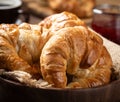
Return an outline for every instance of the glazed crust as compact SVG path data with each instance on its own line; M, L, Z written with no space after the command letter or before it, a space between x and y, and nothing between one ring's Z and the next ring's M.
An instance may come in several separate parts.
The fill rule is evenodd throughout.
M40 59L41 65L41 69L43 77L46 80L50 83L54 83L55 87L62 87L62 88L66 87L67 82L67 78L66 73L72 75L73 77L73 82L68 85L68 87L94 87L108 83L110 80L111 71L110 69L112 65L112 61L110 56L108 52L104 46L103 45L102 39L98 36L93 34L94 33L90 34L92 32L87 29L84 27L81 26L77 27L70 27L64 28L60 30L52 37L50 39L46 44L42 51L41 57ZM77 81L77 86L76 84Z
M83 21L82 21L76 16L71 13L65 12L62 13L53 15L47 18L41 22L37 25L34 25L26 23L19 25L1 24L0 27L0 68L3 68L7 70L21 70L30 73L33 77L38 78L43 77L43 79L47 81L55 87L59 88L72 87L72 88L77 87L85 88L86 87L95 87L97 86L106 84L110 82L111 70L112 65L112 61L108 51L107 50L104 46L103 44L103 40L93 31L87 27ZM73 77L71 81L72 82L67 83L69 78L67 74L71 75Z

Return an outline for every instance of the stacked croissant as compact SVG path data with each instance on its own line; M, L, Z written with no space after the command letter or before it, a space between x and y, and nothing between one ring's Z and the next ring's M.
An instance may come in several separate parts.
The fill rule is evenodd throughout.
M95 87L100 85L104 85L110 82L112 62L111 58L107 50L103 44L103 40L93 31L85 25L85 23L78 18L78 17L71 13L65 12L61 12L63 13L52 15L46 18L38 24L34 25L26 23L20 24L21 25L9 24L1 24L0 27L0 68L3 68L7 70L19 70L27 72L31 74L34 78L38 79L42 77L45 80L49 83L53 85L53 87L60 88L64 88L69 87L74 88L78 87L80 88Z

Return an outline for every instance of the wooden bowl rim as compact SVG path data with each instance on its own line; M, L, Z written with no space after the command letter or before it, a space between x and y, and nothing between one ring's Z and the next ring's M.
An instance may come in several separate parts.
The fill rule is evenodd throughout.
M48 91L46 90L51 91L82 91L80 92L87 91L93 91L100 90L104 90L111 87L115 87L115 86L120 84L120 79L118 79L109 83L109 84L104 85L96 87L90 88L63 88L65 89L59 88L40 88L32 87L22 84L21 83L10 80L0 77L0 81L2 81L4 83L13 85L19 87L30 88L39 90L43 90Z

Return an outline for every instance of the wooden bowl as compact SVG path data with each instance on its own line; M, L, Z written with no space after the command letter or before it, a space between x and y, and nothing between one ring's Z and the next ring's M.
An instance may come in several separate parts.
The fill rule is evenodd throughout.
M8 80L0 77L0 102L120 102L120 78L114 81L109 84L99 87L94 88L90 88L80 89L81 88L73 89L51 89L35 88L26 86L19 83ZM113 60L113 64L114 66L116 71L120 72L120 46L107 40L108 39L103 38L105 46L106 46L111 55Z
M120 102L120 96L119 98L120 92L120 80L117 80L107 85L99 87L93 88L79 89L47 89L37 88L33 88L26 86L20 84L9 80L4 79L0 77L0 102Z

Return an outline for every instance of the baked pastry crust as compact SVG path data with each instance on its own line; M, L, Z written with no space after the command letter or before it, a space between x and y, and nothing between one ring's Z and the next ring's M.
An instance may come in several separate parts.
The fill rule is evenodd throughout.
M39 25L34 25L26 23L24 23L18 26L19 25L11 24L13 25L7 24L1 24L0 27L0 68L3 68L9 70L21 70L30 73L33 77L38 78L42 76L44 80L53 85L53 87L61 88L70 87L79 87L83 88L88 87L95 87L97 86L106 84L110 82L111 71L112 65L112 61L108 51L107 50L103 44L103 40L93 31L86 26L84 22L79 19L78 17L71 13L65 12L62 13L53 15L40 22ZM72 76L72 82L68 83L68 81L69 77L65 74L68 74Z

